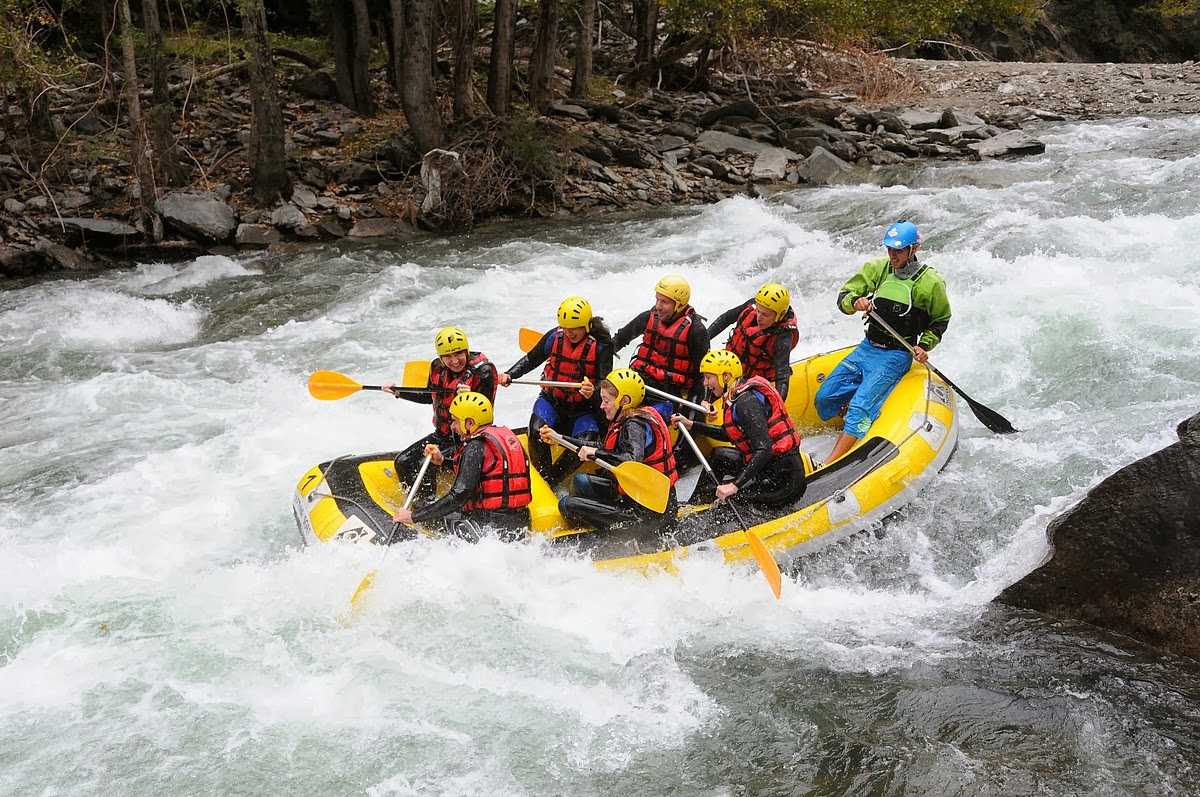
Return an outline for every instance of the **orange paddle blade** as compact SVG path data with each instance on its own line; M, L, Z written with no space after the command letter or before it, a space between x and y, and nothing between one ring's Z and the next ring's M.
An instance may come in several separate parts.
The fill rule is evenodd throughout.
M405 364L402 382L402 387L411 388L427 388L431 367L430 363L425 361L410 361Z
M752 553L769 585L775 597L780 599L782 577L778 564L760 538L754 533L746 529L745 533L750 545Z
M316 371L309 377L308 388L311 395L320 400L338 400L361 390L362 385L345 375L334 371Z
M542 338L544 333L534 329L522 327L519 331L519 345L522 351L527 353L533 349Z

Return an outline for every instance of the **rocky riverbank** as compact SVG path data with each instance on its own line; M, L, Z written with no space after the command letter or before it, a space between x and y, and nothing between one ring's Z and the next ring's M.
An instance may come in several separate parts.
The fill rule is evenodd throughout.
M780 88L777 80L717 75L706 92L614 91L602 101L560 101L524 134L545 161L536 188L495 206L496 214L566 216L667 205L707 203L740 193L868 178L871 167L921 158L979 159L1037 154L1045 147L1021 128L1029 122L1154 113L1191 113L1200 110L1200 70L1192 63L1177 65L1038 64L897 60L887 66L904 102L871 103L837 87L815 90L802 79ZM217 77L217 91L191 115L211 122L186 143L211 155L210 180L160 197L155 206L166 232L158 240L131 214L117 156L101 155L73 166L60 184L32 183L11 141L0 140L0 177L12 187L0 209L0 277L19 277L55 271L83 271L130 262L267 248L286 241L333 241L343 239L405 239L476 222L480 193L504 193L509 186L489 182L488 161L469 147L422 154L412 148L397 115L358 119L333 101L330 74L320 71L297 74L288 83L289 164L297 180L291 200L271 209L253 206L238 162L249 135L249 97L234 72ZM68 121L81 132L104 130L84 115Z

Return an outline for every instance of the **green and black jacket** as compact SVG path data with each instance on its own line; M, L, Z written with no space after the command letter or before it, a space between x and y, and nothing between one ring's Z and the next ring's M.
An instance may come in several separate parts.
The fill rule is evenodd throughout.
M907 279L900 278L891 267L890 258L884 257L866 262L856 274L844 284L838 296L838 307L843 313L854 314L853 304L858 298L867 297L871 299L876 312L911 344L930 350L937 346L949 325L951 310L943 278L929 265L921 265L915 274ZM868 320L866 335L867 339L883 348L898 349L905 348L875 321Z

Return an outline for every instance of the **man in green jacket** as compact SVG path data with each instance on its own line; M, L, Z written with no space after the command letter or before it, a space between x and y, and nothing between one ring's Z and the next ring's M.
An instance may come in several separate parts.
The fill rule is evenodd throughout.
M917 362L926 363L929 351L939 343L952 315L943 278L933 269L917 260L920 237L917 226L909 221L899 221L889 227L883 240L889 256L867 262L840 290L837 301L839 309L846 314L873 310L912 346ZM869 319L864 340L828 375L815 396L816 410L823 421L845 412L843 431L826 461L831 462L848 452L879 416L883 402L910 367L914 357L905 346L873 319Z

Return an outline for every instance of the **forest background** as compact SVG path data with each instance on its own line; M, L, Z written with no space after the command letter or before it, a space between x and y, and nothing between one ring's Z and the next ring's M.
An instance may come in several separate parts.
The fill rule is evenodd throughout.
M716 82L752 84L760 102L833 87L872 103L902 102L914 87L888 63L890 55L998 60L1182 62L1200 52L1198 0L912 0L494 0L0 0L0 89L6 97L0 123L0 197L15 218L43 208L55 216L89 213L123 219L151 242L164 238L159 202L169 192L216 191L240 210L277 207L305 182L338 201L338 212L357 217L357 209L336 170L305 178L307 164L371 151L390 163L387 212L430 228L464 227L493 216L528 213L561 188L566 154L577 142L546 118L567 100L597 116L637 108L639 99L674 92L707 92ZM422 158L434 149L452 153L466 208L438 215L420 207ZM0 225L0 247L15 230Z

